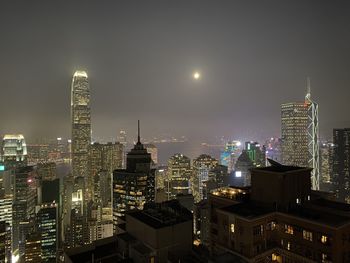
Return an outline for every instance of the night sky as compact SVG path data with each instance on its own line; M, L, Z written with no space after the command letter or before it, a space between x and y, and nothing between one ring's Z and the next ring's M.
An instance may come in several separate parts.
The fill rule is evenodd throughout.
M135 134L137 119L141 119L143 137L151 137L166 134L177 136L185 135L191 138L210 138L221 135L241 139L261 139L280 135L280 103L303 100L306 92L306 77L311 77L312 98L319 103L320 129L322 137L331 135L333 127L350 127L350 1L260 1L196 1L151 1L0 1L0 133L22 133L29 139L48 137L70 137L70 86L74 70L81 69L88 71L91 93L92 123L93 137L106 140L117 135L120 129L126 129L130 137ZM203 77L197 82L191 76L197 69Z

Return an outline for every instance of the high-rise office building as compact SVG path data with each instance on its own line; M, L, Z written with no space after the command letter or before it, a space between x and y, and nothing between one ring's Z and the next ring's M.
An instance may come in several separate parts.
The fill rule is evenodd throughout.
M158 151L157 147L153 144L144 144L145 149L146 147L147 152L151 154L151 158L153 162L154 165L157 165L158 163Z
M192 171L191 166L191 159L186 156L182 154L175 154L168 160L168 164L167 177L165 181L165 185L167 197L168 200L176 198L176 195L181 194L188 194L190 191L190 183L189 183Z
M275 138L271 137L270 139L265 141L266 150L265 155L266 153L266 158L271 159L277 162L282 162L282 158L281 145L281 139L279 138ZM268 163L267 164L268 166Z
M333 142L334 146L333 151L333 169L331 179L330 177L335 192L339 201L350 203L350 127L345 129L333 129Z
M326 192L332 191L331 178L333 166L333 160L334 144L331 142L325 142L320 145L320 190L323 191L328 191Z
M20 249L19 253L20 257L24 252L25 246L26 233L31 230L30 229L35 217L35 208L37 201L37 188L36 179L37 175L35 170L31 165L26 167L18 168L15 173L14 184L13 216L12 226L13 236L13 250Z
M12 202L13 202L12 198L4 198L0 197L0 221L4 221L11 226L12 226Z
M152 161L151 156L140 141L139 126L138 128L138 139L132 150L127 154L126 169L121 169L113 171L113 219L115 226L117 223L117 218L124 215L126 211L137 209L142 210L146 202L154 202L155 198L155 169L151 168Z
M266 163L266 150L265 146L260 147L262 146L257 142L249 141L250 142L245 142L245 149L254 166L257 167L264 167Z
M41 179L42 180L55 180L56 178L56 172L57 166L56 168L56 163L52 162L48 162L44 163L38 163L37 166L37 171L38 175Z
M106 144L94 143L89 146L89 167L90 179L93 180L94 189L101 192L97 193L93 193L95 197L100 196L98 197L103 198L103 206L107 205L107 203L111 201L112 183L112 175L114 170L118 169L122 169L124 147L120 142L112 143L110 142ZM97 190L95 187L99 186Z
M240 150L241 142L239 141L228 141L225 145L225 146L224 150L220 153L220 164L228 167L228 172L230 173L234 168L235 162L237 161L239 154L240 156L241 148Z
M119 135L117 137L117 141L119 141L125 148L127 145L127 136L126 131L122 130L120 130Z
M71 88L71 111L72 133L71 140L72 154L72 172L74 177L83 177L87 179L89 175L88 172L88 154L89 146L91 142L91 124L90 101L90 95L88 79L87 73L84 71L76 71L73 76Z
M8 135L4 135L2 145L2 161L6 170L15 169L18 167L25 166L27 165L27 146L23 135L19 134L6 134Z
M27 239L26 237L25 250L25 257L24 255L25 262L43 262L42 259L41 240L41 236L40 232L35 232L28 235Z
M209 155L205 154L200 155L200 156L193 160L193 170L190 182L191 182L191 187L192 193L194 197L194 200L196 203L202 201L200 200L206 199L208 194L209 190L207 186L207 182L210 181L210 171L214 169L218 164L218 160L217 160Z
M49 148L49 144L39 143L35 144L29 144L27 145L28 159L28 165L35 165L38 163L43 163L48 162L50 149Z
M307 89L307 93L303 102L298 102L286 103L281 105L281 122L282 144L282 162L286 165L290 165L313 168L311 175L313 189L318 190L319 188L319 137L318 114L318 104L311 100L310 85L308 80Z
M235 171L233 174L232 180L231 181L232 185L237 186L246 186L250 185L251 181L251 175L250 170L255 167L255 166L248 153L247 150L243 150L237 161L235 165Z
M6 262L6 237L7 233L6 228L6 222L0 220L0 262Z
M57 253L58 245L58 210L57 204L53 202L54 203L46 203L41 205L39 210L38 215L39 230L41 234L41 242L42 262L56 262Z

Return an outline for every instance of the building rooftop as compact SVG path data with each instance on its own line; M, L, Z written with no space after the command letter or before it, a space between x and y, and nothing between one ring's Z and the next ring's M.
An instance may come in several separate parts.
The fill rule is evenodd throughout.
M256 170L257 171L263 171L279 173L283 173L299 171L304 170L312 170L312 168L303 167L291 166L284 165L277 162L273 160L268 158L267 160L268 160L271 166L255 168L252 169L252 171Z
M149 205L142 211L138 210L134 210L127 213L125 217L130 216L156 229L166 227L173 225L178 224L192 220L192 213L185 208L186 207L181 206L177 200L172 200L159 204L153 204Z
M226 186L228 187L223 187L212 190L211 193L212 195L226 198L234 200L242 200L246 199L247 196L248 198L250 191L250 187L242 187L230 186Z
M231 213L233 213L240 216L248 219L252 219L269 213L274 212L274 210L265 208L266 207L259 206L255 204L252 202L244 202L246 203L241 203L228 206L221 209L222 210Z
M279 173L283 173L299 171L304 170L312 170L312 168L300 167L292 166L288 166L282 165L280 166L272 166L256 168L252 169L253 170L265 171Z
M128 233L126 232L124 233L118 234L118 239L120 239L128 243L131 242L137 241L135 240L137 239Z
M139 254L144 255L148 255L152 253L153 251L148 247L142 243L137 243L139 244L134 245L132 248L138 252Z
M72 262L77 262L81 263L86 262L91 262L92 258L97 262L128 262L121 260L121 256L117 254L117 246L118 248L117 239L118 236L111 237L95 241L91 244L83 246L84 247L73 248L66 251L66 254Z
M253 219L267 214L276 212L300 218L306 220L313 221L316 223L324 224L333 227L338 227L350 223L350 216L343 215L329 211L326 207L334 207L335 209L342 204L326 200L317 200L316 203L324 203L324 207L321 208L316 206L310 208L310 204L314 204L315 200L305 204L305 206L301 205L288 210L276 210L257 205L253 202L247 202L236 204L221 208L221 210L227 212L232 213L247 219ZM344 204L343 209L350 209L350 205Z

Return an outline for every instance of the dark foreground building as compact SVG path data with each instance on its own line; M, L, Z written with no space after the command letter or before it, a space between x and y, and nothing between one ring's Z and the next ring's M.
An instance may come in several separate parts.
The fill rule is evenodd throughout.
M155 169L152 168L152 163L151 154L148 153L147 150L140 141L140 133L138 133L138 141L127 155L126 165L126 169L118 169L113 172L113 213L114 231L116 231L116 226L118 223L118 217L124 216L126 212L135 209L142 210L146 203L155 201ZM140 130L138 125L138 131Z
M211 238L210 249L212 256L217 256L230 254L241 258L240 262L294 262L298 263L307 262L350 262L350 205L331 201L321 195L322 193L311 190L310 169L283 165L273 162L270 167L252 169L252 183L250 189L245 189L232 188L224 192L220 191L213 192L209 199L210 209L210 232Z
M147 205L143 210L134 210L126 213L125 218L125 223L118 235L97 241L89 245L78 248L67 250L65 254L65 262L70 263L77 262L81 263L90 262L133 262L137 263L170 262L184 262L191 252L192 244L192 214L185 208L181 206L177 200L173 200L164 203Z

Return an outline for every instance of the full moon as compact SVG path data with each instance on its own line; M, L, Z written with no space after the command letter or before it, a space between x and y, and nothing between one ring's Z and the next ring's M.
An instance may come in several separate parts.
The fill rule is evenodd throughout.
M195 72L193 75L193 78L197 80L200 78L200 73L199 72Z

